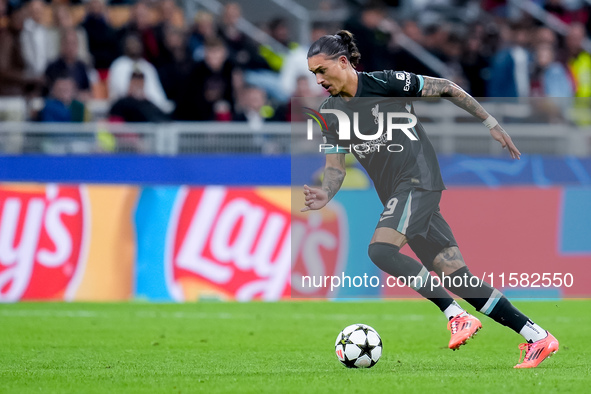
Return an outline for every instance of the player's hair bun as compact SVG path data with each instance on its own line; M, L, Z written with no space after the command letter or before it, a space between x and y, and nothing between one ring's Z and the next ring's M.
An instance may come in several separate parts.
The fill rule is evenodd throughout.
M353 34L347 30L339 30L336 34L342 41L346 46L347 50L349 54L349 60L354 67L358 64L361 56L359 51L354 40Z
M347 45L348 45L353 42L353 35L350 31L344 30L339 30L336 34L336 36L339 36L343 42Z
M334 35L325 35L312 44L308 52L307 58L309 58L318 54L324 54L328 56L333 56L337 57L345 54L353 67L358 65L361 55L354 41L354 38L352 33L346 30L340 30Z

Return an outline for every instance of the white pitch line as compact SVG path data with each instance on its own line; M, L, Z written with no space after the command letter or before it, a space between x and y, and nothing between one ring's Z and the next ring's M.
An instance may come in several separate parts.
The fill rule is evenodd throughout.
M58 311L42 309L19 310L3 309L0 306L0 316L9 317L46 317L69 318L101 318L132 317L142 319L193 319L200 320L211 319L264 320L283 320L287 319L306 320L310 321L319 320L328 320L332 321L349 320L362 321L378 319L392 321L400 321L404 320L421 321L426 319L426 316L415 314L389 314L385 315L371 314L296 314L277 316L264 316L256 313L252 314L238 313L179 312L143 311L136 311L131 313L117 312L110 313L85 310L80 310Z

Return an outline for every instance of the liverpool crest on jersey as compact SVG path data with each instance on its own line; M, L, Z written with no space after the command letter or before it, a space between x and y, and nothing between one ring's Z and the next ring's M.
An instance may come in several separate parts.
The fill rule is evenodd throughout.
M373 116L374 116L374 123L377 124L379 123L379 104L376 104L375 107L373 107L371 111Z

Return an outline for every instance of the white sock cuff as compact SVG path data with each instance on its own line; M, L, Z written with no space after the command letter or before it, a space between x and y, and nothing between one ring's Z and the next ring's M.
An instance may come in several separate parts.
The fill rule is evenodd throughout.
M443 311L448 320L452 318L453 317L465 312L465 310L455 301L454 301Z
M543 339L547 337L547 332L541 327L532 321L528 321L520 331L519 334L523 336L526 340L531 343Z

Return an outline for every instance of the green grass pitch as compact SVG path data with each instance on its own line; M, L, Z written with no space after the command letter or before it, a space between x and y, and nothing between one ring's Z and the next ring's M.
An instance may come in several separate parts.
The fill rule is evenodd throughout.
M505 392L589 392L591 366L591 301L587 300L516 302L517 306L542 326L549 329L560 340L560 351L535 369L518 371L512 368L518 361L520 336L482 315L483 331L456 353L446 348L449 337L444 316L427 301L228 303L211 302L176 304L117 303L111 304L79 303L24 303L0 305L0 393L118 393L190 393L194 392L321 393L450 392L456 393ZM352 323L366 323L376 328L383 340L384 354L376 366L365 370L350 370L341 365L334 354L334 342L339 330Z

